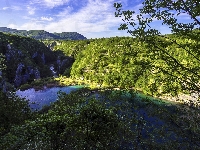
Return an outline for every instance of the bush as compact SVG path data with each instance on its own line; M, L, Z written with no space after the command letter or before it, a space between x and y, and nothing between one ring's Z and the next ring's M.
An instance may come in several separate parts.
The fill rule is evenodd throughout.
M30 117L31 111L28 104L28 101L25 100L20 98L13 93L9 93L9 97L4 93L1 90L0 93L0 136L6 134L14 124L15 125L23 124L26 119Z
M71 68L66 68L63 74L63 76L70 77Z
M30 88L31 88L33 87L29 84L24 84L22 85L18 88L22 91L26 90Z

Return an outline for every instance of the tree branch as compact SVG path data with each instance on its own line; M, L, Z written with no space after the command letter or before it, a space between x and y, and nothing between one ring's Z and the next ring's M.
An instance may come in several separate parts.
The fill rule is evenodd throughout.
M185 0L181 0L181 1L183 4L185 8L186 9L182 8L182 9L188 12L191 17L200 25L200 21L195 17L194 17L192 13L186 5L184 1Z

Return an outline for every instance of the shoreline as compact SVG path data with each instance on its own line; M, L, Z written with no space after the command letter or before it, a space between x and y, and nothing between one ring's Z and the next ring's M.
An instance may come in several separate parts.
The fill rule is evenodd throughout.
M191 105L196 107L200 107L200 101L198 101L198 96L200 95L192 93L192 96L184 94L179 94L178 96L174 97L173 97L169 95L157 96L153 96L147 93L148 94L146 94L140 90L142 89L126 88L122 89L119 87L114 87L102 85L100 85L97 83L92 82L88 80L87 81L79 79L66 78L65 76L59 76L61 77L53 78L49 78L46 82L45 78L37 81L38 82L37 84L39 85L25 85L25 87L23 87L23 84L21 89L19 86L18 90L24 91L28 89L33 88L36 90L34 91L44 90L48 88L58 87L73 86L83 86L92 90L134 90L134 91L139 93L141 96L145 98L146 97L151 99L155 101L160 101L171 104L188 104L189 106ZM192 103L192 104L189 103L193 102ZM35 84L37 83L32 83Z

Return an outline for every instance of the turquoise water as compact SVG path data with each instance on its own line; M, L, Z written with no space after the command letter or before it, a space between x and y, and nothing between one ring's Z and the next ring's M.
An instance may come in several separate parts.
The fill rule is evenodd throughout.
M42 90L37 91L33 88L23 91L20 90L16 91L16 95L17 95L22 98L27 98L25 99L29 100L30 107L34 110L36 109L38 110L42 108L42 107L46 105L50 105L51 103L56 101L58 97L57 93L60 91L64 92L68 94L72 91L82 88L84 86L68 86L66 87L55 87L49 88Z
M58 98L57 93L60 91L64 92L68 94L72 91L85 87L83 86L67 86L65 87L59 87L45 88L47 89L37 91L33 88L23 91L20 90L16 91L16 95L17 95L22 98L26 98L30 102L30 106L32 109L36 109L38 110L42 108L42 107L46 105L50 105L51 103L56 101ZM136 96L140 99L145 98L147 98L154 102L154 103L159 104L165 103L169 103L169 101L162 100L154 98L150 96L147 96L141 93L137 92ZM128 92L126 95L127 96L129 96Z
M48 105L49 105L54 102L58 99L58 97L57 93L60 91L64 92L68 94L72 91L74 91L84 87L85 86L69 86L65 87L56 87L44 89L45 90L36 91L32 88L24 91L19 91L21 90L16 91L16 95L21 96L19 97L25 98L30 101L30 107L34 110L40 110L43 106ZM152 101L153 101L157 104L162 104L163 102L162 100L156 99L150 96L145 96L145 95L141 93L137 93L135 98L132 100L136 102L137 100L139 103L137 104L142 106L138 109L134 109L133 107L133 111L137 114L138 118L140 118L142 117L146 122L145 128L142 129L142 137L145 138L149 138L149 133L151 133L155 128L160 129L162 129L166 123L167 122L157 117L149 115L145 107L145 104L144 106L140 104L140 101L143 98L148 98ZM168 140L176 140L180 142L181 142L183 138L179 137L172 131L171 133L169 137L168 136ZM156 142L161 143L165 141L161 140L163 139L158 137ZM98 98L99 95L97 91L90 96L94 96ZM167 134L169 130L169 129L170 128L166 127L163 129L166 133ZM125 92L125 95L123 96L127 97L131 96L131 94ZM129 149L130 147L134 147L133 145L129 143L128 145ZM113 93L115 93L114 90ZM170 112L173 113L173 111Z

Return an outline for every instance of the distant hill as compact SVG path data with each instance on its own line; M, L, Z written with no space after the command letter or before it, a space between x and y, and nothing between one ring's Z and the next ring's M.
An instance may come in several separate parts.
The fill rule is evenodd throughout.
M50 33L46 31L42 30L28 30L30 31L25 30L21 30L13 29L5 27L0 27L0 32L8 33L21 36L30 37L38 40L42 40L46 39L51 40L55 39L56 40L82 40L87 39L87 38L80 34L76 32L70 32L54 33Z

